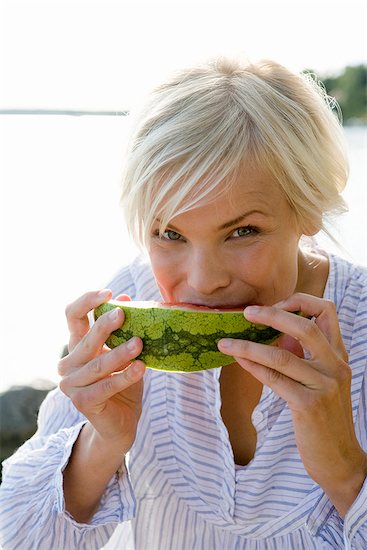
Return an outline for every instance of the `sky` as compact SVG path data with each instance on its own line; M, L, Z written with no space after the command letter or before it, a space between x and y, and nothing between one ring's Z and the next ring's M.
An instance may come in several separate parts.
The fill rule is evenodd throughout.
M0 73L1 79L0 108L126 109L131 107L145 91L177 67L218 54L240 55L253 61L263 57L272 58L295 70L311 68L324 74L339 72L345 65L367 62L367 9L364 2L351 0L342 1L316 0L271 1L194 0L161 2L94 0L54 0L40 1L0 0Z

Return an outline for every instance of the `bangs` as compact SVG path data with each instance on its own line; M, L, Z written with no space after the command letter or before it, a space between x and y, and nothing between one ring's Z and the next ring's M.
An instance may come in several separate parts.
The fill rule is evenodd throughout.
M151 132L136 148L130 161L131 177L129 188L125 190L121 199L130 233L136 242L147 248L152 227L158 218L160 222L159 231L163 232L172 218L193 208L227 191L237 178L246 163L255 162L262 147L256 140L253 121L237 108L232 107L224 113L222 108L220 117L206 117L202 120L198 117L194 128L191 117L187 128L182 120L172 120ZM226 187L220 186L225 179Z

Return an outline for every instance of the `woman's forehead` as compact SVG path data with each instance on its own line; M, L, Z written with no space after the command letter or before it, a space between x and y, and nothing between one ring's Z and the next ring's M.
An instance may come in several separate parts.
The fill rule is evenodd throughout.
M252 180L247 184L241 180L233 182L229 189L223 188L220 193L213 192L205 198L200 201L192 208L171 218L170 225L172 229L175 224L186 223L190 223L190 220L201 218L203 222L210 219L220 229L224 229L242 221L251 216L266 218L284 216L290 209L287 201L283 193L278 185L274 185L275 182L262 180Z
M260 170L253 169L245 172L240 173L235 177L226 178L219 183L207 196L197 203L197 206L204 206L211 203L232 205L236 207L247 204L253 207L269 205L270 206L276 202L285 199L284 193L280 186L273 176ZM200 181L197 186L200 187Z

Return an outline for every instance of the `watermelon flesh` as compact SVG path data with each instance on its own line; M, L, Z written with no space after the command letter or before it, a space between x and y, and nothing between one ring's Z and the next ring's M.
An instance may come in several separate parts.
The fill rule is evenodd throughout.
M268 344L280 335L279 331L267 326L255 324L245 319L242 308L229 309L213 308L183 303L175 304L150 301L118 301L112 300L97 307L94 311L94 319L116 307L123 309L125 316L125 320L122 326L111 334L105 344L110 348L114 348L136 335L143 340L143 349L138 358L145 362L148 368L165 371L180 372L192 372L221 367L234 362L234 358L220 352L217 347L218 340L224 337L248 340Z

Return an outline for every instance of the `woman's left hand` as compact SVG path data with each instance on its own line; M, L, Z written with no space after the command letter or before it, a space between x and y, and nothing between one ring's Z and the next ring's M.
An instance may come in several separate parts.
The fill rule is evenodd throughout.
M305 294L298 293L273 306L252 306L245 309L245 316L249 321L270 326L284 333L273 347L244 340L224 339L218 343L219 350L234 357L241 366L286 401L292 413L297 447L306 470L312 479L322 487L342 516L346 513L358 494L367 475L367 455L360 446L356 436L353 421L351 399L351 370L348 364L348 357L340 332L335 305L330 301ZM300 311L304 316L295 315L290 311ZM305 358L303 350L308 353Z

